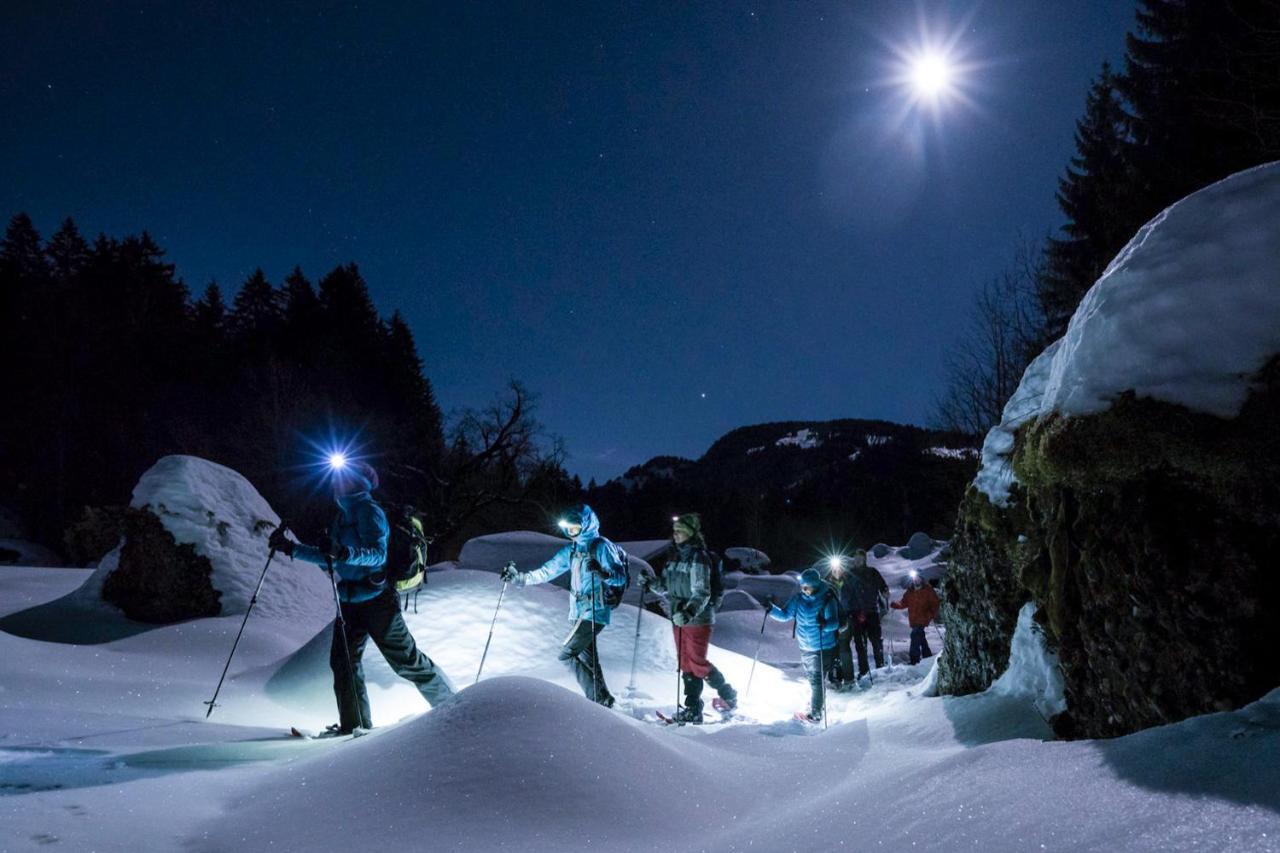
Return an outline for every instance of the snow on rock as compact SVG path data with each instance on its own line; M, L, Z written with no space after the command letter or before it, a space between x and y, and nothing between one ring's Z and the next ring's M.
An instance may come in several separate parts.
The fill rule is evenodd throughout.
M212 585L221 595L221 615L244 614L260 578L268 553L267 538L281 519L246 478L231 469L194 456L174 455L163 457L143 475L134 489L131 507L149 509L179 544L189 544L212 564ZM332 612L332 591L327 577L316 567L277 555L254 608L254 617L289 619L303 617L308 619ZM118 564L118 549L107 556L83 589L96 598L105 579Z
M1280 351L1280 162L1240 172L1180 200L1147 223L1111 263L1084 298L1072 318L1066 334L1032 362L1004 410L1001 423L987 434L975 486L997 506L1007 506L1014 476L1008 461L1016 430L1032 418L1057 413L1074 417L1107 410L1119 395L1129 392L1225 418L1237 416L1251 389L1252 376Z
M1003 507L1008 505L1011 487L1016 481L1009 456L1013 449L1016 431L1039 413L1052 365L1061 345L1059 340L1046 348L1026 369L1020 384L1004 408L1000 424L990 430L984 441L981 465L974 481L976 486L993 504Z
M886 445L893 440L891 436L875 435L867 435L865 439L867 447L876 447Z
M900 550L900 556L912 561L924 559L935 552L934 540L923 532L916 532L910 537L906 546Z
M724 549L725 561L733 561L744 570L749 573L767 570L771 562L769 556L762 551L754 548L739 546Z
M1067 707L1063 678L1056 655L1046 648L1043 631L1034 621L1036 605L1029 601L1020 611L1011 647L1009 665L1004 674L992 684L991 691L1001 695L1025 697L1033 703L1042 716L1047 719L1065 711Z
M814 430L804 428L776 440L775 445L780 447L791 446L803 449L814 449L822 445L822 440Z
M1039 413L1088 414L1108 409L1116 396L1126 391L1226 418L1237 415L1250 390L1250 379L1280 348L1280 166L1280 161L1240 172L1178 201L1144 226L1112 262L1078 307L1053 361Z

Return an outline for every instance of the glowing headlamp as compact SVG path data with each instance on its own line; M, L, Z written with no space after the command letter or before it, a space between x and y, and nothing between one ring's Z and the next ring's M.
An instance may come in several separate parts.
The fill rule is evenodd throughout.
M843 564L843 557L836 555L838 556L831 556L828 561L830 569L835 570L842 568Z
M558 520L557 525L561 530L567 530L570 524L567 520L562 518L563 519Z
M333 471L341 471L347 466L347 458L343 452L334 452L329 455L328 464Z

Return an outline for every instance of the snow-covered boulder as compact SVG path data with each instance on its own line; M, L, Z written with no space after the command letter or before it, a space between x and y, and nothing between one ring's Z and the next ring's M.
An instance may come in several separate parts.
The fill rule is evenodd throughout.
M1274 570L1274 545L1280 534L1280 327L1280 162L1242 172L1182 199L1143 227L1083 299L1064 336L1032 363L984 446L982 467L960 510L944 610L950 632L938 679L944 693L985 689L1006 667L1024 602L1034 601L1048 646L1058 655L1069 707L1054 725L1064 735L1111 736L1253 702L1280 681L1280 660L1268 651L1280 644L1280 622L1271 617L1269 604L1280 595L1280 578Z
M247 609L268 557L267 538L281 520L248 480L229 468L192 456L173 455L162 458L142 476L134 490L125 524L125 536L121 546L106 557L81 589L84 595L103 598L119 606L130 618L151 622L168 622L200 616L243 614ZM309 618L332 609L332 591L327 577L315 567L277 555L255 605L254 618Z
M743 546L725 548L724 553L725 560L727 565L735 565L735 568L747 573L755 574L767 571L771 561L767 554L757 549Z
M910 537L906 546L898 554L908 560L921 560L935 551L933 539L923 532L916 532Z

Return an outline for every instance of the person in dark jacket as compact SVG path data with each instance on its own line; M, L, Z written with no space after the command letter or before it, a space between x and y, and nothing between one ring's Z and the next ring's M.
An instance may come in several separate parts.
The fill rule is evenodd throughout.
M881 623L881 618L887 610L889 588L880 573L868 564L865 551L859 548L851 558L852 568L842 588L842 604L850 625L852 641L857 655L859 680L870 672L867 648L869 643L876 669L885 666Z
M562 646L559 658L569 666L585 696L606 707L614 707L615 699L607 687L597 652L597 636L611 621L607 587L624 588L629 577L625 552L599 533L600 521L590 506L582 505L567 512L560 522L560 528L571 541L538 569L523 573L517 571L513 564L503 571L502 579L519 587L543 583L570 571L569 619L573 620L573 626Z
M660 576L641 580L653 590L666 593L671 616L684 692L684 705L674 714L677 721L697 724L703 722L703 682L715 689L728 711L737 707L737 693L718 669L706 659L718 604L713 595L712 582L715 556L709 552L702 532L700 516L695 512L673 518L672 539L665 568Z
M914 665L933 655L926 638L926 628L938 614L940 607L940 601L934 589L922 580L914 570L909 577L908 586L900 601L892 602L891 607L895 609L907 609L910 629L910 663Z
M270 547L290 557L312 563L335 574L346 643L335 619L330 655L330 662L340 721L327 729L327 734L346 734L373 727L361 659L367 640L371 638L396 674L410 681L433 708L454 694L445 677L429 657L419 650L404 621L395 592L388 586L385 568L390 528L382 508L370 495L379 483L377 473L370 465L357 461L347 461L333 471L334 496L339 510L331 526L328 544L323 548L292 542L281 528L274 530L269 540Z
M823 678L834 660L836 641L839 625L839 606L834 595L817 570L809 567L800 576L800 591L781 606L776 606L767 598L765 602L769 617L782 622L795 620L802 661L810 686L810 704L808 713L803 716L810 722L821 722L824 711Z
M845 690L854 683L853 655L852 650L852 630L846 605L845 590L848 574L845 556L833 556L826 562L823 578L835 594L840 605L840 623L837 635L836 658L832 671L832 686L838 690Z

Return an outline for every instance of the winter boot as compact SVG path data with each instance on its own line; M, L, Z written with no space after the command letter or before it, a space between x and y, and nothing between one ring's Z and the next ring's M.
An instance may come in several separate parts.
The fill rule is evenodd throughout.
M686 706L678 709L674 716L674 720L679 723L701 724L704 720L701 710L695 710Z
M713 666L706 679L706 684L716 690L720 700L717 704L720 709L732 712L736 710L738 705L738 695L736 691L726 680L723 674Z

